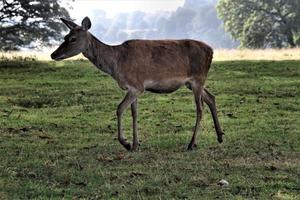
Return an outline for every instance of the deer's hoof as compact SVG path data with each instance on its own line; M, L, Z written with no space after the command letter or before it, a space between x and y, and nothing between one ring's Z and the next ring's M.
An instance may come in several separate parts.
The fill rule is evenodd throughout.
M219 143L222 143L223 142L223 138L224 132L220 132L222 133L218 134L218 138L217 139Z
M130 143L125 144L122 146L124 146L126 150L131 151L133 149Z
M195 150L197 148L197 144L193 144L191 142L188 146L187 150L192 151L190 150Z
M133 144L131 151L137 151L139 148L140 144Z
M222 137L218 137L218 139L217 139L219 143L222 143L223 142L223 138Z

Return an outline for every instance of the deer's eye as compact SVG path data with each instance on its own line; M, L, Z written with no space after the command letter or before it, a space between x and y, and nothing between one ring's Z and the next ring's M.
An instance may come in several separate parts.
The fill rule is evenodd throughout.
M75 43L76 39L77 38L74 37L70 38L69 42L73 43L74 41Z

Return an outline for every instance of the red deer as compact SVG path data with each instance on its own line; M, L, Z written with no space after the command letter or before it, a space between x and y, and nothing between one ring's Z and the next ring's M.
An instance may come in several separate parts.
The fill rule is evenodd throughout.
M218 120L215 98L204 86L205 81L213 58L213 51L211 47L202 42L193 40L130 40L115 46L106 45L100 41L88 31L91 26L91 22L89 18L85 17L80 26L73 22L65 19L61 19L64 24L71 30L65 37L64 42L51 54L51 58L57 61L71 57L81 53L93 63L96 67L112 76L117 82L120 88L127 91L126 96L119 105L117 109L118 135L119 142L128 150L137 150L139 143L137 129L137 97L145 91L157 93L170 93L185 85L193 92L196 105L196 122L191 141L188 146L189 151L196 147L196 137L199 127L203 109L203 101L209 106L213 119L218 141L221 143L223 132ZM122 115L125 109L131 105L132 118L133 120L133 144L129 143L124 136L122 126Z

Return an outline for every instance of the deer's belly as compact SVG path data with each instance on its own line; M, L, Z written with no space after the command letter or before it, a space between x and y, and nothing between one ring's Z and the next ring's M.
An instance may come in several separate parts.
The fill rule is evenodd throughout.
M145 81L144 86L146 91L148 91L156 93L170 93L175 91L185 84L186 81L184 80L167 80L165 81Z

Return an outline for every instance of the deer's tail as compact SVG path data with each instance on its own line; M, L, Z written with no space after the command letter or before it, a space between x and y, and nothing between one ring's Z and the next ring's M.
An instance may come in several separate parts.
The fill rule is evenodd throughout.
M207 72L208 72L211 66L212 61L213 57L213 49L209 46L207 46L206 51L207 57L206 55L206 60Z

